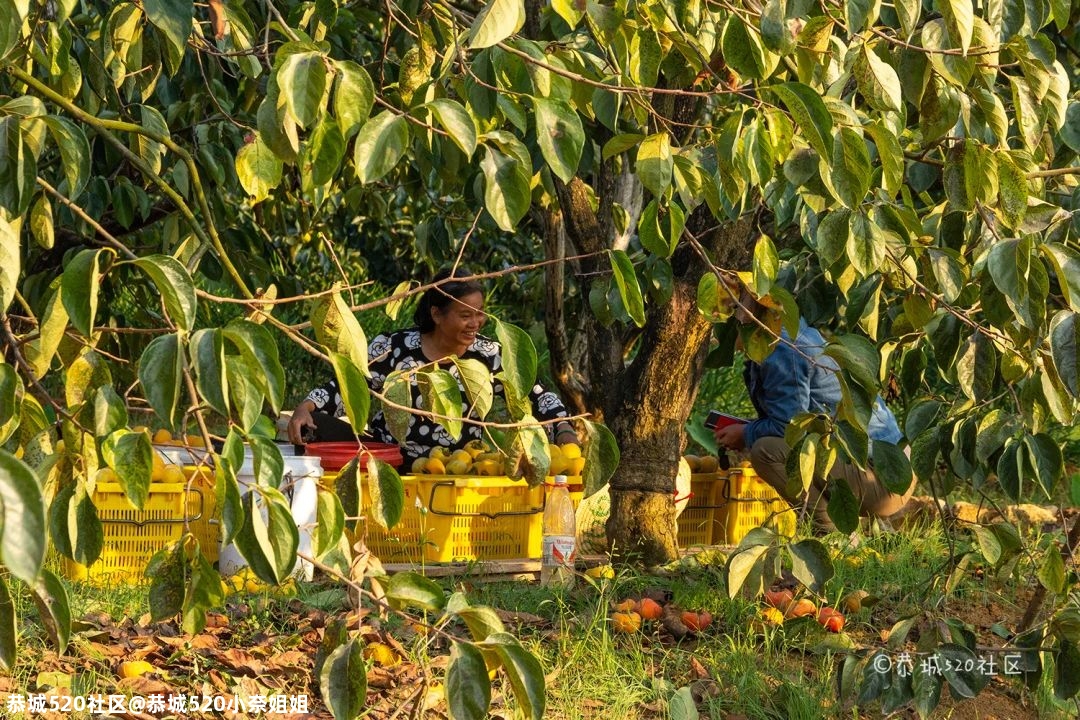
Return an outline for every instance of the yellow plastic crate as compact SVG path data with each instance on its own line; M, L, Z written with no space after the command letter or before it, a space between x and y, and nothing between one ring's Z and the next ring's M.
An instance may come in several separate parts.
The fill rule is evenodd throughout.
M724 490L726 543L737 545L755 527L766 526L785 536L793 536L796 528L796 512L779 494L750 468L733 468L728 472ZM714 539L718 544L720 539Z
M539 558L542 550L542 516L544 504L544 488L505 477L489 477L434 475L402 475L405 499L402 515L398 523L388 531L367 519L365 542L369 549L384 562L439 563ZM371 506L366 483L362 483L364 509Z
M148 562L155 553L180 539L187 526L198 540L203 553L210 562L216 562L219 553L218 526L210 522L214 515L214 488L207 483L207 471L192 467L190 471L199 475L190 483L154 483L150 485L148 497L142 511L132 507L119 483L97 483L93 498L103 530L103 545L100 557L89 567L65 558L64 573L70 579L102 584L115 584L145 581L143 573Z
M678 532L677 538L679 546L683 548L699 545L719 544L725 542L726 508L725 492L727 480L726 473L722 472L691 474L691 497L677 520Z

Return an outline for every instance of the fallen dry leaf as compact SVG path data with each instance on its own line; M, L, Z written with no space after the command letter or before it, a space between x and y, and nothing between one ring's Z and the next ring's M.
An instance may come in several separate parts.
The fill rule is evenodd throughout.
M709 672L699 660L692 655L690 659L691 670L697 679L711 679L711 676Z
M124 678L117 681L116 687L121 690L129 691L134 695L139 695L145 697L152 695L159 694L167 696L175 692L172 686L160 680L146 676L135 676L137 677Z

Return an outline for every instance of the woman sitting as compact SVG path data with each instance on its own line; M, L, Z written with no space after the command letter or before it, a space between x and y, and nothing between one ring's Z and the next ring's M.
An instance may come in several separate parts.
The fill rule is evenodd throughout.
M486 321L483 287L476 281L445 272L435 277L435 286L423 293L414 316L415 327L376 336L369 344L370 389L381 392L388 376L395 371L406 371L436 364L458 379L464 403L462 417L470 417L466 391L451 357L476 360L484 364L493 376L503 367L500 343L478 333ZM406 468L418 457L428 456L434 448L458 449L472 440L482 440L482 426L464 422L461 436L455 441L437 420L425 415L411 414L406 438L395 439L389 430L381 409L370 418L366 434L374 441L401 445ZM351 440L352 430L347 428L348 438L331 429L335 421L329 419L345 415L344 404L335 379L315 389L295 408L288 426L289 439L294 443L302 444L308 428L315 430L315 440ZM569 416L559 396L537 384L530 393L534 414L540 421L550 421ZM564 421L546 425L558 444L576 443L578 439L571 423ZM422 394L414 375L410 383L411 406L423 410ZM493 392L505 399L502 383L493 379Z

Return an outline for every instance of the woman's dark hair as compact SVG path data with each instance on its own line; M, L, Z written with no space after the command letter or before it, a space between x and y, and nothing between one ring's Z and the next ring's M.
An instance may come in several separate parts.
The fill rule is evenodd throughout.
M428 333L434 331L435 325L431 312L434 307L443 310L456 300L478 292L483 294L484 288L477 280L469 279L470 273L460 268L451 274L450 270L441 271L433 279L433 283L442 283L425 291L421 297L414 313L414 321L421 333ZM451 278L455 279L446 282L442 282ZM461 280L456 278L467 278Z

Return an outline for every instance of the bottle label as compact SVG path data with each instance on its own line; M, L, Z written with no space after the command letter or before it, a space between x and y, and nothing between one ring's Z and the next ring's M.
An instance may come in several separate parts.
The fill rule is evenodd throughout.
M573 535L549 535L543 537L543 564L550 565L564 565L572 567L575 559L576 541Z

